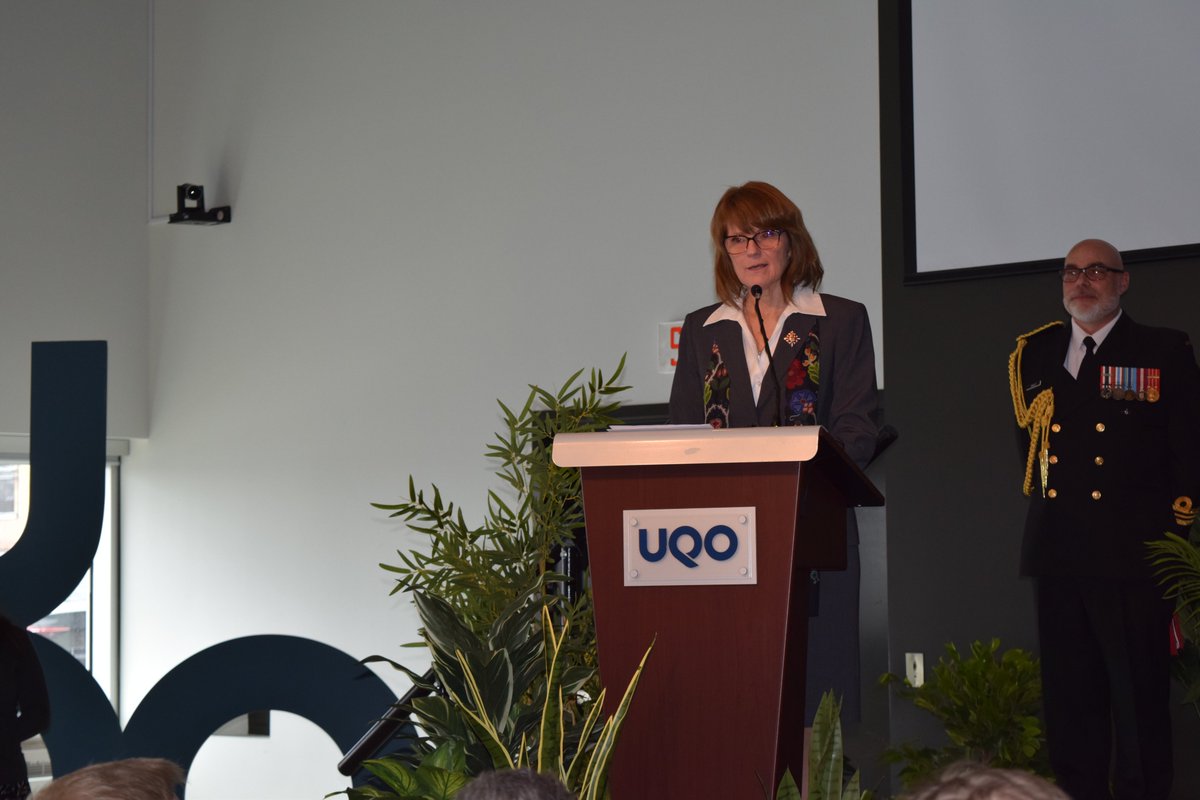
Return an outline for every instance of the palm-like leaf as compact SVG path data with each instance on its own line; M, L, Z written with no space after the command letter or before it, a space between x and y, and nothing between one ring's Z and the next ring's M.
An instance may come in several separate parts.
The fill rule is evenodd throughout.
M1166 586L1165 597L1174 598L1185 640L1182 649L1172 663L1172 675L1183 688L1184 696L1183 703L1189 703L1200 715L1200 612L1200 527L1193 526L1192 542L1168 532L1164 539L1148 542L1150 556L1162 583Z
M590 595L586 593L569 603L554 595L554 586L567 580L547 567L556 548L569 544L584 521L579 470L557 467L551 459L553 437L559 433L598 430L617 423L615 395L626 389L619 381L626 361L623 356L614 373L576 371L554 391L531 386L521 406L498 403L504 426L485 449L506 489L486 495L486 514L480 526L469 526L461 508L445 499L436 485L421 490L410 476L405 500L373 504L422 538L428 546L398 550L396 563L380 566L396 579L393 592L411 592L422 620L422 638L432 657L437 693L411 702L412 713L424 736L409 757L420 768L446 745L453 742L464 757L461 775L494 766L528 764L535 759L550 770L581 779L597 748L609 754L620 720L599 731L600 702L576 703L578 691L600 696ZM392 660L379 658L404 671L416 682L422 679ZM604 769L596 768L594 780L603 781ZM427 787L423 790L433 796L439 787ZM455 767L438 767L453 774Z
M1174 533L1166 533L1164 539L1148 542L1151 560L1161 581L1166 587L1166 596L1175 598L1181 619L1192 640L1200 637L1200 548Z

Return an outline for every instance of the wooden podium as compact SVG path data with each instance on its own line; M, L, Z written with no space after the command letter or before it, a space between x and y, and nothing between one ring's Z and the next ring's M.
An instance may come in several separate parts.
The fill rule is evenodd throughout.
M846 508L883 504L882 496L827 433L818 427L730 429L630 427L606 432L558 435L553 446L554 463L582 469L587 536L601 673L611 714L647 647L655 643L616 749L609 785L613 799L684 798L691 800L771 800L786 767L800 780L804 723L808 581L810 570L846 568ZM687 524L689 518L706 519L708 509L735 514L728 525ZM690 584L688 576L712 568L726 569L726 576ZM659 567L688 575L643 585ZM657 513L682 513L680 525L656 523ZM738 569L734 563L752 549L751 561Z

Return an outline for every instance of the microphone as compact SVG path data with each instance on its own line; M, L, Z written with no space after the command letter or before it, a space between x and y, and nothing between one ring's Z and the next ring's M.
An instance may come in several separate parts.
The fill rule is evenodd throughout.
M768 336L766 331L764 318L761 312L759 302L762 295L762 288L757 284L750 286L750 292L754 299L754 306L765 348L769 361L773 360L769 345Z
M778 377L769 343L769 338L765 326L764 318L761 312L759 302L763 292L760 285L755 284L750 287L750 292L754 299L754 306L764 344L764 348L768 359L768 367L776 385L776 403L777 407L776 426L783 427L783 386Z

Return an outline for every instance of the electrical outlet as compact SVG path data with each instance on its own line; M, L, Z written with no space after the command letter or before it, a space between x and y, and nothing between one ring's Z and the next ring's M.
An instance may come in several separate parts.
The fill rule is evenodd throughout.
M905 653L905 663L906 677L909 683L914 687L919 687L923 685L924 681L924 665L922 653Z

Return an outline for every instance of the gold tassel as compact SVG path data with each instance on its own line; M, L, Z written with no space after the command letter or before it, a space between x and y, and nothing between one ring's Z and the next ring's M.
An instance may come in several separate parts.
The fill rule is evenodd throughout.
M1049 430L1054 411L1054 401L1052 389L1048 388L1039 393L1027 407L1024 401L1024 395L1021 378L1021 357L1028 338L1047 329L1063 324L1060 320L1042 326L1018 337L1016 349L1009 356L1009 382L1017 424L1030 433L1030 444L1023 485L1023 493L1028 496L1032 490L1033 467L1036 460L1039 466L1041 489L1044 498L1048 483L1049 467Z

